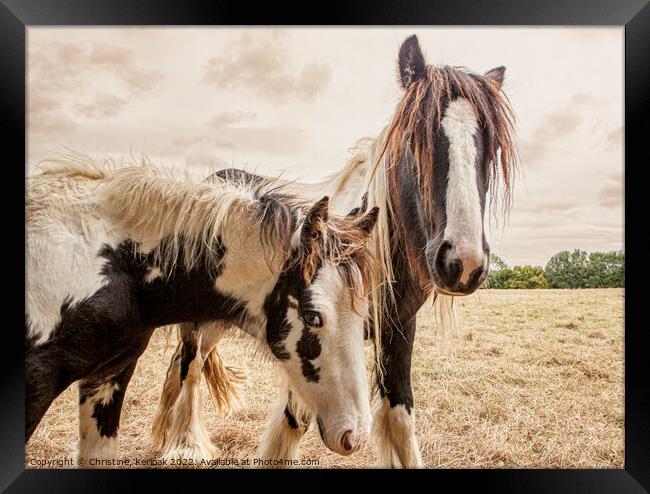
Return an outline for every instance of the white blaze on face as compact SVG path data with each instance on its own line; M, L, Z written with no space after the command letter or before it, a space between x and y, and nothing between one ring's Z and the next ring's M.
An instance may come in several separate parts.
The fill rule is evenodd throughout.
M458 98L448 104L442 123L443 130L449 142L449 166L446 199L446 212L447 220L443 239L451 241L453 249L450 253L463 262L463 271L460 281L466 283L471 273L483 264L483 239L482 214L477 181L476 166L477 152L475 138L478 128L477 115L471 103L466 98Z
M366 441L369 434L371 418L363 345L363 328L367 305L365 298L355 300L356 313L352 308L350 293L336 267L327 262L322 265L310 289L312 307L322 315L324 324L319 328L309 328L310 332L317 336L321 351L317 358L308 361L318 372L318 382L308 381L303 373L302 362L297 348L301 337L304 325L295 309L289 308L288 317L292 329L284 344L292 357L284 363L292 386L311 410L319 415L324 423L329 447L343 455L352 452L341 450L339 442L346 431L351 431L350 440L351 446L355 449Z

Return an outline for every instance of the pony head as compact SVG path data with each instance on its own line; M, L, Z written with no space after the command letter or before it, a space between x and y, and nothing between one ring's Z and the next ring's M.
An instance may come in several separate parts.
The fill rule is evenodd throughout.
M271 350L286 372L290 387L304 405L315 415L323 442L332 451L345 455L352 453L361 447L368 437L371 421L368 386L363 348L364 326L367 316L367 275L371 259L365 244L377 219L378 207L368 212L343 218L330 216L328 212L328 198L324 197L308 209L291 240L291 253L275 288L267 298L267 325L266 338Z
M514 142L514 119L507 99L501 90L505 67L498 67L480 75L461 68L427 65L416 37L411 35L400 47L398 62L399 79L404 93L386 133L381 158L387 160L393 213L399 216L399 223L408 227L403 231L404 244L412 270L420 279L440 293L448 295L465 295L474 292L487 277L490 251L484 232L484 214L487 191L497 191L499 180L503 183L507 202L511 186L512 170L516 160Z

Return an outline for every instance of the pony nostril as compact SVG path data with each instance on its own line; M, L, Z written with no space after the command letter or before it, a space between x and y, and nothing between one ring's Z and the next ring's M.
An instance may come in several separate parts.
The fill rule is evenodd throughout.
M447 253L452 249L452 244L448 240L444 240L440 245L436 254L435 263L436 270L441 274L446 273L447 269L447 263L446 259L447 257Z
M447 264L447 282L450 287L456 284L461 275L463 271L463 265L461 259L454 259Z
M352 450L352 434L353 434L351 430L347 430L343 435L341 439L341 444L342 448L346 451L348 451Z
M475 269L470 275L469 280L467 283L467 286L472 287L478 285L481 280L484 276L488 270L484 264Z
M441 244L436 255L435 264L436 270L441 280L449 287L454 286L462 274L463 269L463 265L461 260L457 258L450 258L450 253L452 249L452 243L445 239Z

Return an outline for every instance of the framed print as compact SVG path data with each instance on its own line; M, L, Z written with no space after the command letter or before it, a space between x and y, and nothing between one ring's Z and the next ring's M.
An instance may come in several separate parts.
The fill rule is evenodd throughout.
M187 486L188 476L301 475L402 475L443 476L461 488L482 487L498 492L646 492L650 487L647 366L643 326L644 179L641 153L647 134L648 43L650 8L644 0L581 2L430 2L332 5L317 18L295 11L283 16L274 8L200 2L55 2L2 0L2 101L8 147L19 155L7 160L7 203L25 201L24 217L8 214L25 239L24 292L7 283L7 308L25 306L25 342L8 341L5 350L2 486L12 493L40 489L100 491L158 476Z

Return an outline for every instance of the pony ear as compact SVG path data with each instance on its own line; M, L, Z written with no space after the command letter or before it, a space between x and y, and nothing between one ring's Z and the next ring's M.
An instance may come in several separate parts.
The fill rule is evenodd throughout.
M369 212L362 215L359 219L355 220L354 224L356 228L357 228L366 234L366 236L369 236L371 232L377 221L379 212L379 207L375 206Z
M499 86L501 86L503 82L505 74L506 66L499 66L492 69L485 73L484 76L498 83Z
M301 241L303 244L311 242L319 235L321 228L321 223L327 222L328 218L329 197L325 196L314 204L307 213L305 217L301 231Z
M416 35L412 35L403 42L399 51L398 66L400 81L403 88L406 89L409 84L422 77L426 74L426 62L419 45L418 40Z

